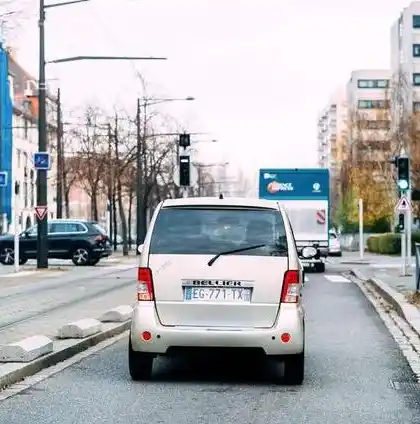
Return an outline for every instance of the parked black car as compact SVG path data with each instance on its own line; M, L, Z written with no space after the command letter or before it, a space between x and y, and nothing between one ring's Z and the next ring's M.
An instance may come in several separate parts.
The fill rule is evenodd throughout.
M94 222L85 220L58 219L48 221L48 257L54 259L71 259L76 266L96 265L102 258L110 256L112 252L110 241L104 229ZM37 224L20 234L19 250L20 264L24 264L30 259L36 259L37 253ZM14 235L5 235L0 237L0 263L4 265L12 265L14 262Z

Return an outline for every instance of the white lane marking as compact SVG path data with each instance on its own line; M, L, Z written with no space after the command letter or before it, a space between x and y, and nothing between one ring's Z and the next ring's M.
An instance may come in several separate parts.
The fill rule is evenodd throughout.
M351 283L351 281L345 277L341 275L325 275L325 278L331 282L336 283Z
M305 275L304 280L304 282L309 282L309 277L308 279L307 275Z

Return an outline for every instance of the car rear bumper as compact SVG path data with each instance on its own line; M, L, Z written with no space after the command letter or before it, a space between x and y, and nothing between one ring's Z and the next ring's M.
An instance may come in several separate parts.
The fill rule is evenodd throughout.
M335 248L330 248L328 254L330 255L328 256L333 256L340 255L341 253L341 248L339 247L333 247Z
M138 304L134 309L131 326L131 341L133 350L158 354L166 354L169 349L174 347L195 348L211 347L232 348L261 348L268 355L283 355L299 353L303 351L304 341L304 312L302 306L290 305L282 305L278 320L274 327L269 329L190 327L183 326L173 327L162 326L159 322L153 302ZM149 331L152 335L151 341L143 341L141 336L144 331ZM292 339L287 343L283 343L280 338L282 333L289 333Z
M92 256L97 258L101 258L108 257L112 255L112 248L110 247L96 247L92 249Z

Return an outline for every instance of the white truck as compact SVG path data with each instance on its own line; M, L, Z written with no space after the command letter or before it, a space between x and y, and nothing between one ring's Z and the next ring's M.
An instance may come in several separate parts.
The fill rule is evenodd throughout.
M296 169L260 169L259 176L259 198L278 201L283 204L287 211L292 225L298 249L300 255L304 247L310 246L317 250L314 257L310 259L301 257L301 261L304 266L313 268L319 272L325 272L325 261L328 255L329 247L329 213L330 209L329 200L329 170L324 168L309 169L304 168Z

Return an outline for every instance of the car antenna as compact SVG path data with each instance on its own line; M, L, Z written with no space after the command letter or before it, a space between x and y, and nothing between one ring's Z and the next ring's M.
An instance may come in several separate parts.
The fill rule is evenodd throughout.
M219 199L223 199L224 198L222 193L219 194Z

